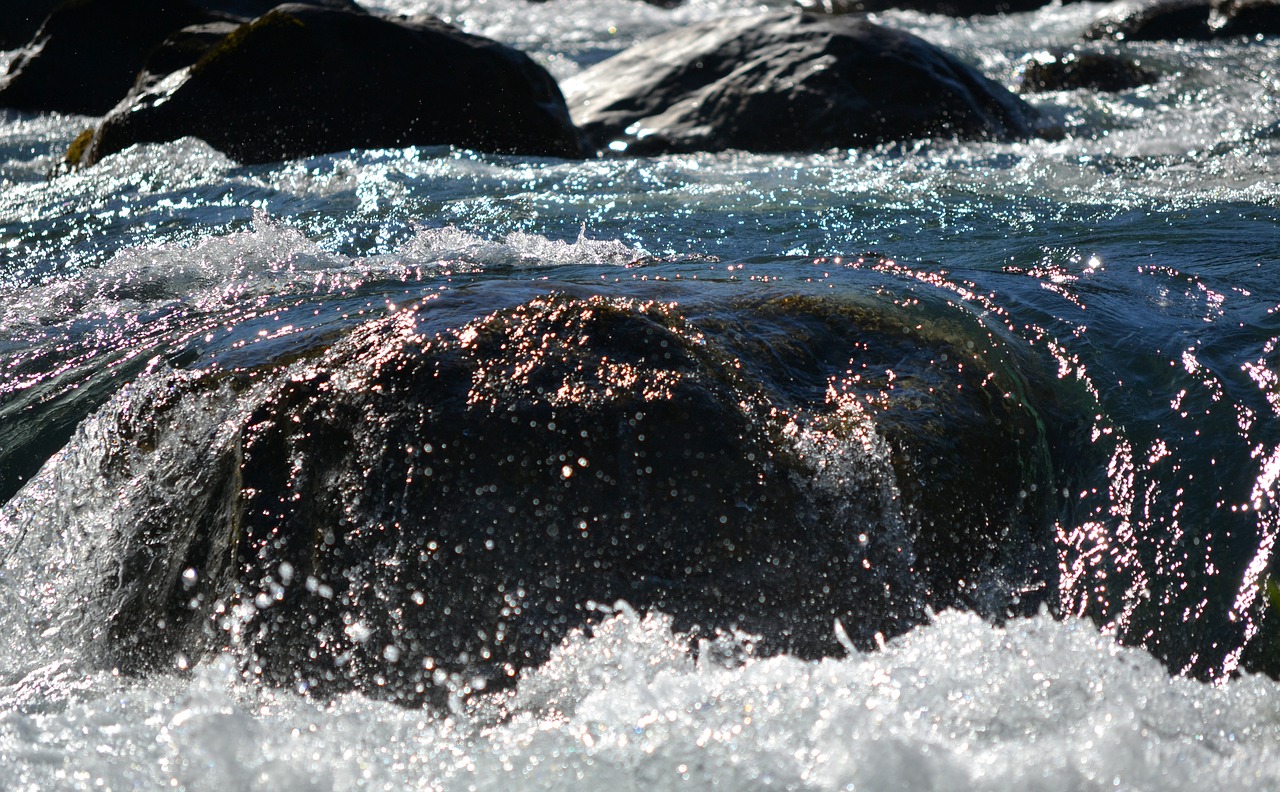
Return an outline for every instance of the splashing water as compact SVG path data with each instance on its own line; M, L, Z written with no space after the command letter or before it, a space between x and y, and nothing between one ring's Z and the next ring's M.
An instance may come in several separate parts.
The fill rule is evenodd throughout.
M1276 601L1272 579L1280 456L1275 260L1279 248L1274 41L1130 44L1159 82L1118 95L1071 91L1028 97L1066 136L1005 144L936 141L801 155L718 154L571 162L495 157L441 148L354 152L241 168L196 140L138 147L79 172L49 179L67 145L92 119L0 113L0 560L0 786L9 789L477 789L481 788L1100 789L1278 787ZM680 337L738 364L748 403L774 406L778 440L812 475L804 495L827 510L813 530L874 512L880 519L871 581L901 582L917 610L881 636L815 605L796 620L822 623L832 658L768 651L768 636L721 630L684 637L679 616L601 598L508 685L458 667L439 669L437 703L405 708L368 689L323 695L263 682L247 642L275 601L269 586L225 602L221 643L137 675L113 672L109 618L153 527L215 500L202 485L220 474L212 452L264 434L257 410L294 375L387 323L428 344L542 299L665 306ZM561 79L660 30L757 8L734 0L694 0L672 11L637 3L387 0L369 5L397 13L428 11L526 49ZM1073 41L1105 6L1081 2L1018 15L960 20L899 11L875 16L952 50L1010 86L1027 54ZM944 501L1002 553L946 544L951 522L924 520ZM947 388L1007 407L999 433L967 432L972 402L940 400ZM602 453L543 459L548 481L581 483L604 465ZM354 620L342 634L394 666L375 620ZM930 614L920 603L944 582L958 608ZM918 477L950 483L940 496L911 489ZM270 582L286 591L306 585L276 569ZM965 578L937 561L951 551ZM862 493L845 506L830 492Z

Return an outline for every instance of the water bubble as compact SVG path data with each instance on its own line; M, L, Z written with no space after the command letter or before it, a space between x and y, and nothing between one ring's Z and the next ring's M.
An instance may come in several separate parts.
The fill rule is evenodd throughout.
M360 621L354 621L344 629L344 633L352 640L358 643L365 643L372 635L372 629Z

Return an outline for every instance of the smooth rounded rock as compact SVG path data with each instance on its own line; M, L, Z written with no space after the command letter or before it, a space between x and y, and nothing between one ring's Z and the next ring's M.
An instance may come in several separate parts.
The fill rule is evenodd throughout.
M451 145L498 153L571 157L580 156L580 142L553 77L522 53L486 38L470 35L429 16L395 19L290 3L242 26L193 64L133 94L104 119L85 155L84 165L138 143L169 141L192 135L243 163L267 162L357 148Z
M737 149L766 152L826 150L932 137L1011 139L1033 134L1036 111L967 64L912 34L879 26L859 16L820 16L806 13L772 12L680 28L641 43L565 81L564 90L573 116L595 148L644 154Z
M243 23L232 21L215 21L182 28L171 33L148 55L136 77L130 95L144 93L165 77L195 64Z
M1056 568L1051 527L1058 515L1043 396L1013 362L942 326L924 329L912 314L803 295L766 295L714 316L683 317L678 306L618 298L549 294L432 332L440 302L370 322L327 349L312 350L290 365L259 371L176 375L113 412L119 452L101 464L109 483L120 475L132 510L101 594L111 611L103 637L108 663L132 671L170 667L176 654L192 659L210 651L247 650L263 679L324 694L353 689L410 703L435 699L449 673L499 686L543 661L569 631L589 625L617 600L672 615L676 629L704 638L731 628L755 634L757 650L815 658L873 647L927 619L927 608L967 606L995 619L1036 608ZM183 443L208 443L190 456L199 469L175 470L149 462L193 410L220 410L216 431L194 430ZM182 498L165 496L175 475L184 483Z

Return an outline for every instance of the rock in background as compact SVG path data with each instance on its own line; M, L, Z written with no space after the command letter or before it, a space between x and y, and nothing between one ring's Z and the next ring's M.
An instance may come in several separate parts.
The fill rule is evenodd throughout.
M571 78L563 85L572 113L593 147L640 154L737 149L756 151L822 150L938 136L1007 140L1031 135L1036 111L965 63L913 35L879 26L859 17L770 12L762 15L705 23L657 36Z
M41 23L62 0L6 0L4 10L0 12L0 49L11 49L19 47L29 41L38 29Z
M1280 33L1280 3L1275 0L1157 0L1153 2L1123 3L1096 21L1085 33L1085 38L1127 41L1205 40L1241 37L1272 36Z
M832 14L864 13L898 9L911 10L925 13L964 17L1033 11L1048 4L1042 0L795 0L795 5L809 12ZM1073 3L1079 0L1066 0Z
M1077 48L1058 49L1029 56L1024 63L1018 89L1021 93L1028 93L1080 89L1117 92L1152 84L1160 78L1156 73L1143 67L1137 60L1118 52L1098 52Z
M17 56L0 88L0 106L33 111L48 111L99 116L107 111L127 93L149 52L173 31L189 25L213 21L216 17L194 3L159 0L138 0L132 13L124 8L125 3L106 0L66 3L53 12L27 47Z
M152 51L174 32L188 26L222 22L243 23L272 9L275 0L68 0L54 8L11 65L8 73L0 82L0 107L102 116L127 94ZM313 5L359 9L351 0L314 0Z
M85 155L84 164L138 143L168 141L193 135L243 163L264 162L350 149L450 144L495 153L579 157L580 142L554 78L524 54L489 39L468 35L430 16L394 20L364 13L289 3L235 30L194 64L134 93L104 119Z

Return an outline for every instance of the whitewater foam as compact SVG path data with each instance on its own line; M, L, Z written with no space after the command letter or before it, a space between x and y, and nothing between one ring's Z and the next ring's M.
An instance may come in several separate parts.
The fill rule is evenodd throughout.
M7 789L172 788L191 790L504 789L795 789L1029 790L1273 788L1280 782L1280 721L1275 714L1276 683L1248 675L1216 687L1170 677L1149 654L1119 647L1087 622L1036 617L995 628L971 615L949 612L874 653L818 662L750 657L741 636L703 647L697 659L670 635L668 620L620 609L590 637L576 633L511 693L475 702L456 701L448 714L403 709L354 695L323 703L247 682L235 661L224 655L192 670L142 681L76 673L65 664L48 666L0 689L1 784Z

